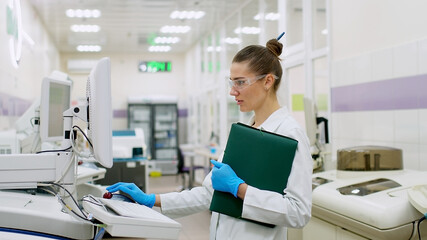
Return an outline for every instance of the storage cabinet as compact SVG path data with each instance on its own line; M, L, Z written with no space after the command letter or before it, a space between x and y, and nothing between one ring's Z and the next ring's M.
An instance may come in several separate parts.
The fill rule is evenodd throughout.
M309 222L304 228L300 229L288 228L288 239L297 240L309 240L313 239L324 240L368 240L365 238L347 230L315 217L312 217Z
M178 139L178 111L176 103L128 103L128 129L141 128L144 130L145 139L147 146L147 159L155 161L155 167L160 169L163 174L173 174L177 173Z
M108 169L106 173L104 178L96 181L97 184L108 186L118 182L128 182L135 183L139 188L145 192L149 192L148 185L148 178L147 165L145 160L137 161L139 160L134 161L131 160L127 161L115 161L112 167Z

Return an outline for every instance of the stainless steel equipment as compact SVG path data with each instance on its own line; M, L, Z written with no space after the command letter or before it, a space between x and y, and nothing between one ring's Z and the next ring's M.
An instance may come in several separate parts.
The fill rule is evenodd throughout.
M337 151L337 170L350 171L371 171L394 170L403 170L402 150L395 148L380 146L356 146L358 147L353 147L341 149Z

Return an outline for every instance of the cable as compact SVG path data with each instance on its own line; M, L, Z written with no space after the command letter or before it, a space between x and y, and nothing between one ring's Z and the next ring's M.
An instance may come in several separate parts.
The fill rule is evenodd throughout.
M78 150L74 143L74 131L71 131L70 138L71 138L70 142L74 153L78 156L82 158L88 158L93 157L93 154L91 153L84 153ZM91 145L91 146L93 150L92 144L84 133L78 126L74 126L73 128L75 127L79 129L85 137L89 144Z
M39 151L35 153L37 154L51 152L64 152L69 150L73 147L69 147L65 149L51 150L49 150Z
M30 118L30 123L33 128L34 126L33 120L38 118L34 117L31 117L33 118Z
M103 203L97 199L93 196L89 194L90 195L87 195L83 196L82 201L83 201L99 206L104 207L102 208L106 211L108 211L104 203ZM91 200L87 200L84 198L91 198Z
M68 206L59 194L58 192L54 192L54 190L50 190L46 188L42 184L42 188L40 188L40 189L49 193L56 197L60 200L61 204L71 211L73 214L82 219L86 221L88 221L92 222L82 210L79 210L82 212L83 216L83 217L81 216L77 213L69 206ZM49 184L45 184L47 185L51 187L53 186ZM68 190L67 192L69 193Z
M71 207L67 205L64 201L59 195L58 193L57 196L59 200L60 200L63 205L64 206L68 209L74 214L78 217L86 221L90 221L91 222L80 208L79 208L82 213L85 216L83 217L81 216L74 211Z
M88 142L92 149L93 149L93 146L89 138L88 137L80 127L76 125L75 125L71 128L75 129L73 128L78 128L79 130Z
M419 240L421 240L420 229L420 225L422 221L426 219L427 212L425 215L418 220L417 227L417 231Z
M103 227L101 227L99 231L94 238L94 240L101 240L103 237L105 233L105 228Z
M75 199L69 191L63 186L57 183L53 182L47 182L45 186L49 186L49 184L52 185L59 187L66 191L67 193L73 201L74 203L86 219L87 221L87 216L80 207L76 200ZM42 182L41 184L39 184L40 186L44 186ZM68 206L66 207L70 209ZM57 196L59 196L58 193Z

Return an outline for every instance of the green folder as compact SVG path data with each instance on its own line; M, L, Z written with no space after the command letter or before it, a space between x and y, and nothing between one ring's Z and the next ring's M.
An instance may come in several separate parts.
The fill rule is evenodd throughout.
M228 164L234 170L238 177L244 180L249 185L264 190L274 191L282 194L287 185L288 178L290 174L298 142L294 139L263 130L257 129L241 123L233 123L231 129L225 150L222 162ZM236 198L230 193L223 192L215 190L211 201L210 210L216 212L242 219L243 200ZM256 222L273 228L272 224Z

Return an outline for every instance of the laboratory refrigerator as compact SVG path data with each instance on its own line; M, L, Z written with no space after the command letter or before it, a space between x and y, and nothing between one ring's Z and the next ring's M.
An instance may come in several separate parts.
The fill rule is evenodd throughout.
M128 129L143 128L145 139L147 146L147 158L154 161L154 168L161 170L162 174L177 174L178 138L178 111L176 103L128 103Z

